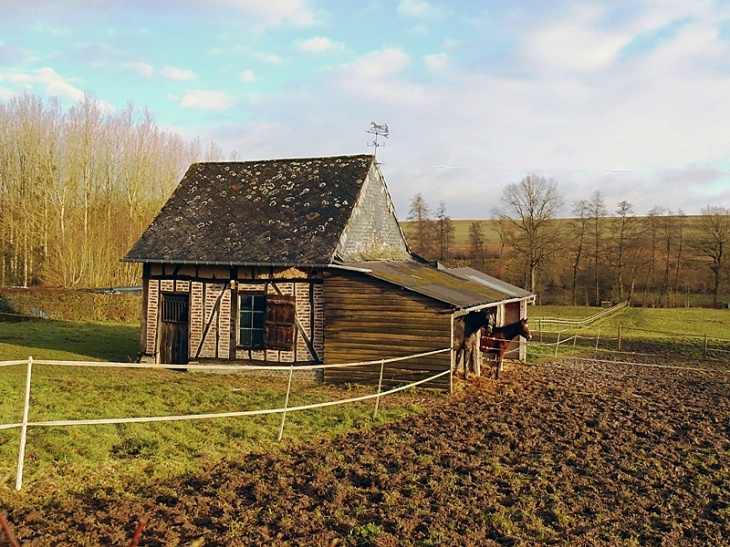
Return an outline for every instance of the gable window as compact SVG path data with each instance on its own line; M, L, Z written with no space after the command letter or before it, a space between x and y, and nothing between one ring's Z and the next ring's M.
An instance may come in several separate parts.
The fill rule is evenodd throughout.
M295 300L293 296L250 293L241 292L239 296L239 347L250 349L267 349L289 351L294 350L295 314Z
M251 349L264 349L265 333L266 299L265 294L241 294L240 299L239 346Z

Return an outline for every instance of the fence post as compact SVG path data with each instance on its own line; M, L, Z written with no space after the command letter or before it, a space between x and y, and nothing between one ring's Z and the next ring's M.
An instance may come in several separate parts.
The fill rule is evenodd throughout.
M19 453L16 479L16 483L15 487L17 491L21 491L22 485L25 449L27 438L27 431L31 385L32 366L33 358L29 356L28 360L24 406Z
M597 334L595 346L595 354L597 357L598 352L600 336L600 329L599 327Z
M380 374L379 377L378 390L377 394L373 418L374 420L377 416L379 405L380 394L382 390L382 383L384 367L384 361L386 360L381 360Z
M554 355L557 359L558 354L558 350L560 342L560 332L558 331L556 340L555 355Z
M571 356L574 355L577 341L578 336L577 333L576 333L573 338L574 341L573 344L571 352Z
M618 349L620 352L622 348L621 331L621 325L619 324L617 328L618 328L618 333L617 337L618 343Z
M539 318L538 321L539 341L541 343L543 342L543 338L542 327L543 323L542 322L542 318Z
M281 441L283 437L283 433L290 394L292 382L294 366L294 363L292 362L290 369L288 384L284 407L282 415L282 419L278 439L278 441Z
M707 354L708 346L708 336L706 333L704 336L703 354L703 358L706 358Z

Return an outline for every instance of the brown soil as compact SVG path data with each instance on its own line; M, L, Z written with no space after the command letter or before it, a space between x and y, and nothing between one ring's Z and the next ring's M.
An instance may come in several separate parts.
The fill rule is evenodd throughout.
M623 364L565 361L555 364L508 367L499 383L481 379L463 386L454 397L423 414L365 432L352 433L329 442L299 446L277 454L258 454L196 476L121 500L100 489L90 490L70 505L10 511L9 520L22 545L128 545L138 517L145 513L149 518L140 546L187 545L202 537L206 546L280 545L325 546L338 537L345 546L613 545L730 545L730 373L721 367L699 371L644 367Z

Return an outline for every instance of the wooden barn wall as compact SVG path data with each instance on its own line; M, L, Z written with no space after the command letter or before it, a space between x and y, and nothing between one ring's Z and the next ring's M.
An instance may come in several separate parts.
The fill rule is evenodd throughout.
M369 361L431 351L450 347L451 337L450 310L445 304L355 272L326 272L324 284L325 316L325 363L330 364ZM436 373L450 369L450 352L385 365L383 383L385 387L423 379ZM377 383L379 379L380 365L353 368L325 369L324 380L328 382ZM427 385L441 389L450 389L450 377L446 375Z
M523 318L523 313L526 313L526 308L523 309L522 302L512 302L503 305L502 322L500 326L511 324L516 322ZM521 337L518 337L511 342L509 348L505 353L505 358L518 360L524 358L524 344L520 343Z

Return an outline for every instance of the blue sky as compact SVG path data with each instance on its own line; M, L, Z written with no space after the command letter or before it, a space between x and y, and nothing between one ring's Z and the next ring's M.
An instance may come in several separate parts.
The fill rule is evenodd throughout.
M730 2L671 0L589 2L385 0L336 1L302 0L0 0L0 102L26 89L44 97L54 95L70 106L87 91L113 110L129 104L149 109L158 124L192 139L215 142L241 159L322 156L368 152L370 121L389 124L390 136L377 154L400 217L407 217L411 197L420 192L435 211L442 201L452 218L488 218L505 185L532 173L554 178L565 196L567 216L573 203L600 189L611 212L624 199L641 215L656 206L695 215L707 204L730 206Z

